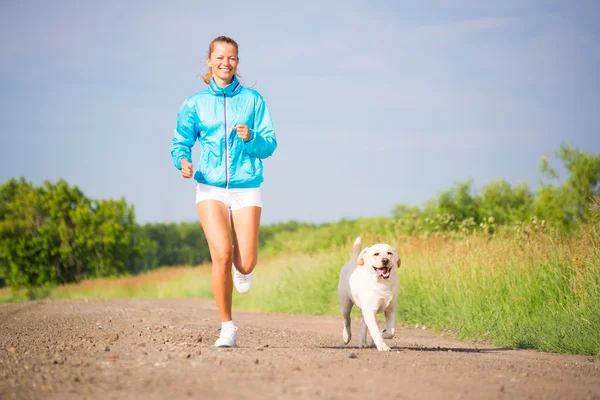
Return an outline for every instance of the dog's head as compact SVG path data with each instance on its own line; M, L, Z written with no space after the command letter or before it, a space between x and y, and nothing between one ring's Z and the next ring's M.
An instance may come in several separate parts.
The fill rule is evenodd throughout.
M357 262L359 266L365 266L376 275L377 278L388 279L391 275L392 271L396 273L401 264L401 259L396 249L390 245L384 244L376 244L362 250L358 258Z

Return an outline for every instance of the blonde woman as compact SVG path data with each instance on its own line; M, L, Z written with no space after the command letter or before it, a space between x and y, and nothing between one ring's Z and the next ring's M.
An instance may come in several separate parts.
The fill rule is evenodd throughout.
M235 347L238 329L232 320L232 299L233 285L242 295L250 289L252 274L257 262L259 227L262 208L260 188L263 178L263 159L270 157L278 146L270 114L264 99L257 91L242 86L237 78L238 56L238 44L230 37L220 36L210 42L207 59L208 71L203 78L208 87L186 99L180 109L172 143L171 155L175 166L186 179L193 178L197 182L196 195L196 205L198 216L208 242L212 261L212 287L215 300L222 322L221 333L215 344L219 347ZM197 140L200 144L201 152L195 172L192 162L191 150Z

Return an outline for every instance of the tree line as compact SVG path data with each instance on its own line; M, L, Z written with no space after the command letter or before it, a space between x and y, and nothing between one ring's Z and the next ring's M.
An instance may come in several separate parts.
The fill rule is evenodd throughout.
M211 260L203 230L198 222L136 224L134 208L123 199L94 200L86 197L80 189L62 180L54 183L46 181L38 188L23 178L12 179L0 186L0 286L31 287L54 285L78 281L89 278L136 274L163 266L198 265ZM403 234L459 233L466 234L475 230L484 230L492 234L500 226L525 225L535 220L566 232L572 231L598 213L593 208L599 206L600 156L563 145L554 153L567 175L561 179L548 158L541 158L540 167L543 176L535 193L524 183L512 185L502 180L491 182L476 192L471 181L459 182L420 207L399 204L394 208L392 217L371 222L366 219L349 225L365 230L394 229ZM285 238L296 231L329 237L331 232L337 230L341 239L348 229L348 221L342 220L337 223L305 224L293 221L261 227L259 247L271 249L286 249Z

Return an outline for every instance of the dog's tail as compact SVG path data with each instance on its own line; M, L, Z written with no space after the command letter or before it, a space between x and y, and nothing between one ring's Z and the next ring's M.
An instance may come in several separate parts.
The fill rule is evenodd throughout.
M362 240L360 236L356 238L352 249L352 258L358 258L359 255L362 249Z

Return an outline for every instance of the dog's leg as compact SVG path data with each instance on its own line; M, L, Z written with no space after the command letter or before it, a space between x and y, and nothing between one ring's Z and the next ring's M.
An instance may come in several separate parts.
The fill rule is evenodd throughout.
M386 330L385 328L382 332L382 337L386 339L390 339L394 337L395 333L395 319L396 317L395 310L390 310L385 312L386 326Z
M352 336L351 331L351 317L350 317L353 304L349 299L343 303L342 302L340 306L343 318L344 327L343 330L343 338L344 344L348 344Z
M391 351L390 347L385 344L383 338L376 321L375 312L363 312L363 318L366 325L378 351Z
M368 347L367 340L367 328L364 317L361 310L361 316L360 337L360 348L364 348Z

